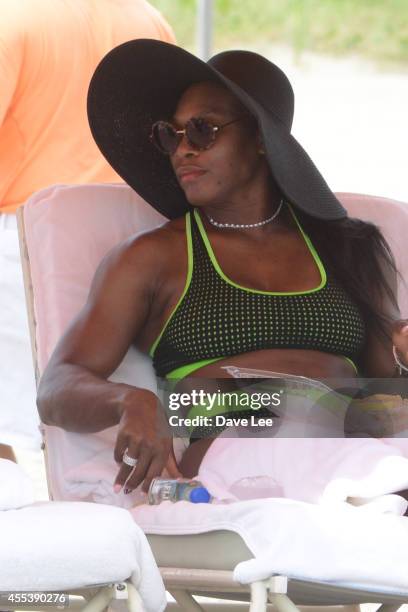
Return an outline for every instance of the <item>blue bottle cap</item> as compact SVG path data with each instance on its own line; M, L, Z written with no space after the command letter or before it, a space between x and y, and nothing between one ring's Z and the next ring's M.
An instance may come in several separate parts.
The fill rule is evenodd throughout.
M190 493L190 502L195 503L209 503L211 499L211 496L206 488L202 487L195 487Z

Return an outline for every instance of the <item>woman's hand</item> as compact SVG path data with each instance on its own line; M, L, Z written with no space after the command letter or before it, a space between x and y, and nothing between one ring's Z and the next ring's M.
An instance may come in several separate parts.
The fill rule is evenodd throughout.
M167 472L169 477L174 478L182 478L183 476L180 470L179 470L177 462L174 454L173 445L167 462L165 468Z
M392 340L397 350L400 361L408 368L408 319L396 321L393 325L392 334Z
M161 475L165 466L171 477L180 477L172 450L172 439L164 410L156 395L145 389L130 389L123 400L118 434L114 451L114 457L116 462L121 465L113 487L117 493L125 485L125 493L130 493L143 481L142 489L147 492L152 479ZM122 462L125 451L130 458L137 459L135 468Z

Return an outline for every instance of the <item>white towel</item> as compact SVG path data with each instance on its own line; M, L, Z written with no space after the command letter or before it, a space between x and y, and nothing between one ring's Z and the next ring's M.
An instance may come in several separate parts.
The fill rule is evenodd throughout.
M204 458L199 470L198 478L216 498L228 501L236 501L240 497L234 494L241 479L262 476L269 477L282 493L277 494L271 489L270 497L280 496L305 502L331 505L343 502L352 497L365 498L367 502L384 495L397 492L408 488L408 458L404 457L400 448L395 448L390 440L386 444L382 441L369 438L349 438L345 439L329 438L301 439L285 438L263 439L218 437L211 446ZM393 507L403 515L408 504L402 502ZM382 511L383 504L378 503L375 507Z
M225 504L193 504L183 501L175 503L165 502L157 506L141 505L132 510L133 517L146 533L167 534L191 534L228 529L239 534L256 558L239 563L234 570L234 580L245 583L263 579L276 573L299 579L328 581L346 585L360 585L390 591L408 591L408 518L368 511L343 503L338 503L332 507L282 499L261 499Z
M0 458L0 510L7 510L19 508L34 503L34 494L32 482L19 465L9 460Z
M55 590L61 592L71 589L122 581L129 579L139 591L146 612L160 612L166 608L165 590L160 574L145 536L126 510L110 506L77 502L44 502L17 510L0 513L1 546L0 551L0 591L44 591Z
M284 521L277 522L278 513L272 509L274 500L261 500L265 505L262 512L257 508L250 520L257 520L257 531L253 533L256 541L256 557L252 560L240 563L235 568L234 579L244 584L267 578L275 572L292 577L369 586L381 589L408 592L408 563L404 548L408 541L408 522L406 518L386 514L370 513L346 504L339 504L330 508L325 506L316 506L282 500L286 503Z

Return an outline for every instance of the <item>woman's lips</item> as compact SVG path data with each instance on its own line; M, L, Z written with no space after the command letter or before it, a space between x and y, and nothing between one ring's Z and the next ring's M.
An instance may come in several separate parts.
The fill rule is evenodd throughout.
M196 180L206 173L206 171L205 170L197 169L191 169L191 170L180 173L179 178L180 183L183 183L192 182Z

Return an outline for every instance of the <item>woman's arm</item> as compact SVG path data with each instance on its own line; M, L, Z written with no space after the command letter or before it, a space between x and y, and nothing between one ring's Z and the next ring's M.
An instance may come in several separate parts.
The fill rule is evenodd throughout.
M86 432L99 431L117 422L121 412L120 406L128 391L128 385L110 383L106 380L120 363L137 334L147 315L150 298L150 287L143 274L149 255L135 245L124 244L112 252L102 261L94 277L86 305L71 324L57 345L41 379L38 394L38 405L41 418L46 424L59 426L71 431ZM143 266L133 267L139 259Z
M160 474L169 455L171 444L166 418L157 398L152 392L123 384L110 382L106 380L119 365L131 344L138 336L150 315L152 303L155 298L156 283L160 277L161 251L152 233L135 240L128 241L117 248L103 260L96 273L86 304L59 342L41 379L37 400L40 416L44 423L77 432L95 432L119 423L119 432L115 448L115 460L121 463L124 450L128 448L128 454L140 459L132 477L135 487L145 477L145 489L151 478ZM129 470L121 471L121 480L124 476L129 474Z
M395 296L395 301L389 296L385 290L377 291L373 288L373 292L372 299L378 303L379 311L383 313L388 322L386 329L388 337L376 330L370 329L369 331L362 358L362 367L365 378L390 378L394 377L396 371L392 348L393 344L393 333L400 325L400 314L397 302L397 273L383 259L382 268L384 273L384 277L393 296Z
M393 353L393 344L399 348L401 355L408 356L408 329L403 332L403 328L407 326L407 322L400 319L400 313L396 303L385 291L381 296L373 292L373 299L378 300L379 309L388 320L387 330L388 338L378 332L370 331L365 348L362 366L364 378L383 379L367 383L366 391L368 395L365 399L353 401L348 409L346 420L346 430L348 434L354 435L364 433L375 438L393 436L408 429L408 415L405 401L408 380L395 380L398 375ZM392 268L383 266L384 274L393 295L397 297L397 275Z

